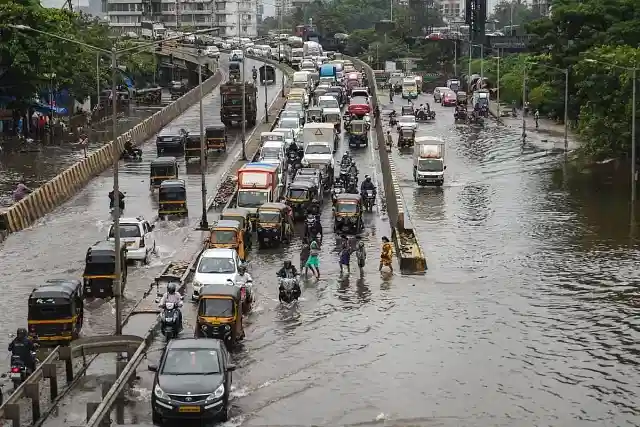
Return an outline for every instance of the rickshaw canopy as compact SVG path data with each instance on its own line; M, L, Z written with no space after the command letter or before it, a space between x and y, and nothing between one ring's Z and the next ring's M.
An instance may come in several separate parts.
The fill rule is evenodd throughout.
M358 134L363 133L366 131L366 122L363 120L352 120L350 123L350 133L354 134Z
M200 299L215 298L222 298L231 299L238 303L241 299L241 288L236 286L231 286L224 284L208 284L203 286L200 292L199 297Z

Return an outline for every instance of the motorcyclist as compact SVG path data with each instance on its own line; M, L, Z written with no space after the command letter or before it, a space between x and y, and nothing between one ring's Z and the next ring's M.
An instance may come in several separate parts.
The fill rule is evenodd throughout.
M317 221L319 221L320 217L320 205L318 200L314 198L309 205L307 209L307 214L310 214L315 216Z
M349 167L352 162L352 159L348 150L343 155L341 161L341 168L345 167Z
M238 268L238 273L235 280L235 284L240 287L244 286L246 288L247 296L250 300L252 297L252 284L253 280L250 274L248 273L245 265L239 265Z
M291 143L287 149L287 156L289 157L292 153L296 155L297 157L299 154L299 149L295 141L295 140L291 142Z
M358 170L356 164L357 163L353 160L351 160L351 163L348 170L348 173L353 176L357 177L358 175Z
M166 303L173 303L178 309L178 323L179 329L182 329L182 314L179 308L183 306L182 298L180 294L176 292L176 283L169 283L167 286L167 291L162 297L158 305L162 308L166 308Z
M22 362L28 370L28 374L31 374L35 369L35 360L32 354L36 350L37 346L28 336L26 328L17 328L16 336L8 346L8 350L15 356L19 357Z
M360 192L363 193L366 191L372 191L375 197L376 192L376 188L374 183L373 183L371 178L369 175L365 175L365 180L361 183Z
M124 201L125 195L121 192L119 190L119 198L118 196L120 210L124 210L125 205ZM110 209L113 209L115 205L115 194L113 190L109 192L108 196L110 200Z
M282 278L297 278L298 274L297 270L290 260L285 260L283 264L283 267L276 273L277 277Z

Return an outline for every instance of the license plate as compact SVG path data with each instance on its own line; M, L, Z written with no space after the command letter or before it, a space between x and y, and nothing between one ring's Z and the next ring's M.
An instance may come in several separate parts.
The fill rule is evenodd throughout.
M269 240L271 239L267 238L262 239L266 242L271 241Z
M21 377L21 373L17 372L18 373L11 373L10 378L15 379L20 379Z
M197 413L201 412L201 407L197 406L183 406L179 408L179 412L184 413Z

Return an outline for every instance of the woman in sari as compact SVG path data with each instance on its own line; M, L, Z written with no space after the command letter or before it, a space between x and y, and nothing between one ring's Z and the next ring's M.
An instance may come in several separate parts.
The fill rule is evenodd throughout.
M389 268L392 273L393 271L392 261L393 251L393 247L388 238L386 236L381 238L383 243L380 257L379 272L385 266Z

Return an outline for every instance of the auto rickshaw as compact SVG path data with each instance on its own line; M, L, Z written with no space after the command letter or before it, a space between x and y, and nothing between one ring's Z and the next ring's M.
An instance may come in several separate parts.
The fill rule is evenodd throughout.
M415 111L413 106L411 105L403 105L401 108L401 114L402 116L407 115L415 115Z
M201 136L200 132L189 132L186 138L185 149L184 155L186 161L191 158L201 158ZM207 156L206 153L206 145L205 148L205 160Z
M401 127L398 132L398 148L408 147L412 147L414 146L416 130L411 127Z
M339 110L335 109L338 111L336 112L327 112L323 111L322 117L322 121L328 123L333 123L337 134L340 135L342 131L341 125L341 121L342 119Z
M250 218L250 210L243 208L228 208L223 210L219 218L221 220L233 220L239 222L241 227L245 233L252 233L252 228Z
M241 78L241 63L237 61L230 61L228 66L229 72L229 79L232 80L240 80Z
M195 337L221 339L229 349L245 338L245 334L242 319L242 296L241 287L217 284L216 285L210 284L202 287L198 300L198 311L195 332Z
M368 140L367 123L363 120L355 119L350 122L348 128L347 127L349 142L349 147L353 147L368 146Z
M458 123L462 122L463 123L467 121L468 117L467 107L466 104L459 104L455 107L454 114L454 120L457 124Z
M458 91L456 94L456 99L457 105L462 105L466 106L468 104L468 100L467 93L463 91Z
M283 203L265 203L258 208L257 213L257 224L258 244L260 248L272 246L278 246L284 242L290 242L293 234L293 222L291 208Z
M299 219L304 219L308 208L314 199L320 200L318 193L318 189L317 185L310 181L306 180L299 180L291 183L288 188L286 194L286 204L292 208L294 220Z
M226 151L227 146L227 142L226 127L221 124L219 125L207 126L205 130L207 145L207 149L211 149L221 151Z
M210 234L205 243L209 249L216 248L231 248L236 250L240 259L246 262L246 238L245 233L240 223L235 220L230 220L218 220L210 229Z
M166 180L177 179L179 175L177 161L175 157L159 157L151 161L150 168L150 189L153 190L160 187L161 183Z
M162 88L158 87L153 88L139 89L135 90L135 99L136 103L140 104L151 105L157 105L161 104L161 100Z
M123 244L120 248L120 253L116 255L115 244L113 241L98 241L87 250L85 261L86 265L83 274L83 295L84 299L90 299L99 298L106 299L114 296L113 282L116 278L115 269L115 257L120 255L121 275L120 280L121 286L121 290L124 290L127 280L126 247Z
M362 215L362 202L360 194L350 194L344 193L335 195L335 203L333 208L334 222L333 233L341 232L353 234L357 234L364 230L364 225Z
M294 177L294 182L308 181L318 188L318 193L322 195L325 190L324 185L324 178L321 170L316 168L310 167L305 167L297 170Z
M56 345L69 342L79 337L82 328L84 309L82 284L79 280L71 279L53 279L47 281L42 285L33 289L28 299L28 329L30 337L42 345Z
M259 73L260 83L263 85L274 84L276 80L276 72L274 67L269 65L264 65L259 68Z
M178 179L163 181L160 186L158 202L158 214L161 219L165 219L169 215L181 216L188 217L187 196L185 180Z
M188 88L186 82L182 81L172 81L170 84L169 90L170 94L172 100L176 100L184 95L188 92Z
M305 115L306 123L310 123L314 121L311 119L315 117L316 121L321 121L322 119L322 108L315 107L311 107L306 110Z

